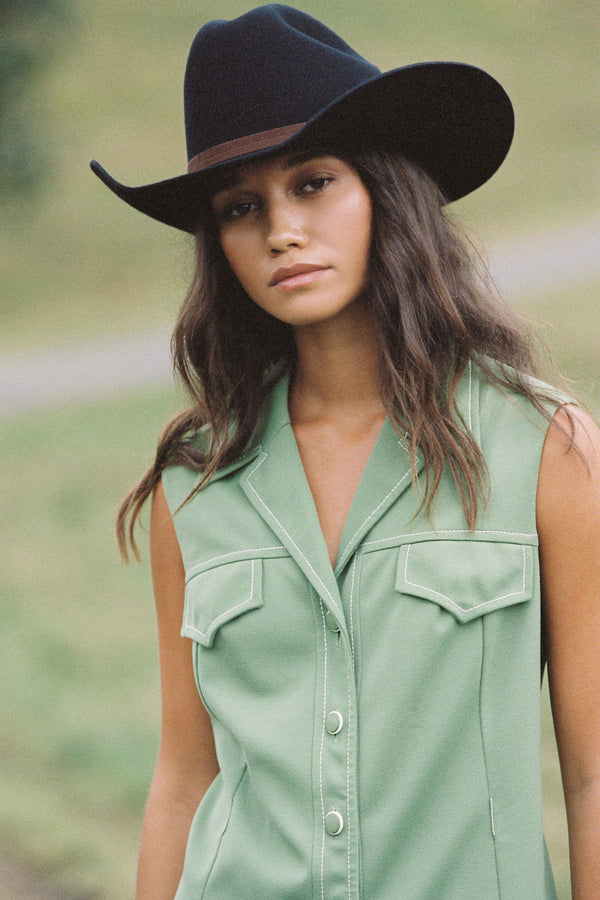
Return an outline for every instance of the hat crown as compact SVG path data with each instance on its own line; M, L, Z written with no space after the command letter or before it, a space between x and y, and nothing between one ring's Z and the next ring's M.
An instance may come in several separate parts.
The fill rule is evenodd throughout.
M115 194L137 209L166 224L194 233L198 225L199 203L213 183L212 174L226 166L236 165L297 146L319 146L333 152L337 148L377 148L414 162L437 183L445 203L461 198L486 182L500 166L510 146L515 125L511 102L501 85L487 72L464 63L442 62L415 63L382 73L318 20L288 6L276 4L256 8L234 20L209 22L197 33L189 53L184 88L188 174L133 188L117 181L94 160L91 168Z
M188 160L213 146L282 126L306 122L348 91L380 74L380 70L362 57L325 25L303 12L284 5L273 4L254 9L236 19L212 21L201 28L194 39L187 61L184 86L185 125Z

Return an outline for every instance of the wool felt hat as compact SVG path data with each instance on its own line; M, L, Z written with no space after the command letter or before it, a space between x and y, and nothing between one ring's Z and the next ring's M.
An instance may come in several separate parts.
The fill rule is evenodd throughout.
M456 62L430 62L413 64L382 73L318 20L290 6L275 4L258 7L233 20L210 21L196 35L188 57L184 82L184 108L188 166L187 173L148 185L129 187L115 180L94 160L91 169L115 194L131 206L161 222L189 232L195 232L200 198L205 195L213 174L224 168L298 146L348 149L375 145L392 151L420 165L438 185L447 203L464 196L486 182L503 162L511 143L514 129L513 107L504 89L491 75L476 67Z

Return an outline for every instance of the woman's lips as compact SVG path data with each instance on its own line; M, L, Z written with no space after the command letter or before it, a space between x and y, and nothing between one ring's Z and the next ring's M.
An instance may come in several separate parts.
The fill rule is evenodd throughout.
M316 280L326 271L328 267L319 265L309 264L298 264L292 266L280 268L276 270L271 279L269 285L272 287L276 286L282 289L289 289L308 284Z

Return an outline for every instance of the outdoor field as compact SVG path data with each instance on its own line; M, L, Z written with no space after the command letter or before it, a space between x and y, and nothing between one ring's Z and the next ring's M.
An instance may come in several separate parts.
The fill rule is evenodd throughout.
M183 403L165 370L163 383L112 390L110 369L105 390L72 401L0 412L0 717L0 896L4 866L64 899L115 900L133 896L140 826L158 744L159 702L155 623L145 535L140 533L142 565L121 564L114 536L114 515L121 497L149 465L160 427ZM48 348L69 356L93 345L169 331L191 272L191 239L135 213L111 195L89 171L89 159L96 158L119 180L136 185L185 172L181 90L186 53L197 28L211 18L231 18L252 7L252 3L156 0L142 6L117 0L71 0L60 46L22 101L52 163L40 192L20 197L3 196L0 223L0 350L5 364L17 359L35 368ZM482 66L502 81L514 102L517 122L515 141L506 163L491 182L452 208L482 246L499 249L552 235L558 246L582 223L600 224L599 179L597 6L594 0L466 0L456 3L405 0L304 2L297 5L322 19L383 70L427 59L459 60ZM565 268L550 285L538 254L527 284L509 295L546 341L573 391L597 414L600 410L600 262L588 259ZM560 899L570 898L564 810L548 702L545 695L543 755L546 791L545 823Z

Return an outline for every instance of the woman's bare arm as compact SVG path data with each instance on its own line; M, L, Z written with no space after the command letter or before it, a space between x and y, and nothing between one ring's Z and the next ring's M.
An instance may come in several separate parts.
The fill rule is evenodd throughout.
M150 538L151 561L158 625L162 712L159 756L149 796L144 822L138 869L136 900L173 900L181 874L187 839L192 818L199 802L217 773L218 769L210 720L200 700L193 677L190 640L180 636L183 608L184 586L184 570L178 543L163 489L160 483L153 496Z
M598 900L600 896L600 432L589 416L571 407L575 425L575 439L581 453L570 447L565 437L554 428L549 429L543 449L537 498L544 618L547 636L549 683L564 788L568 822L573 900ZM568 429L567 413L562 408L555 416Z

